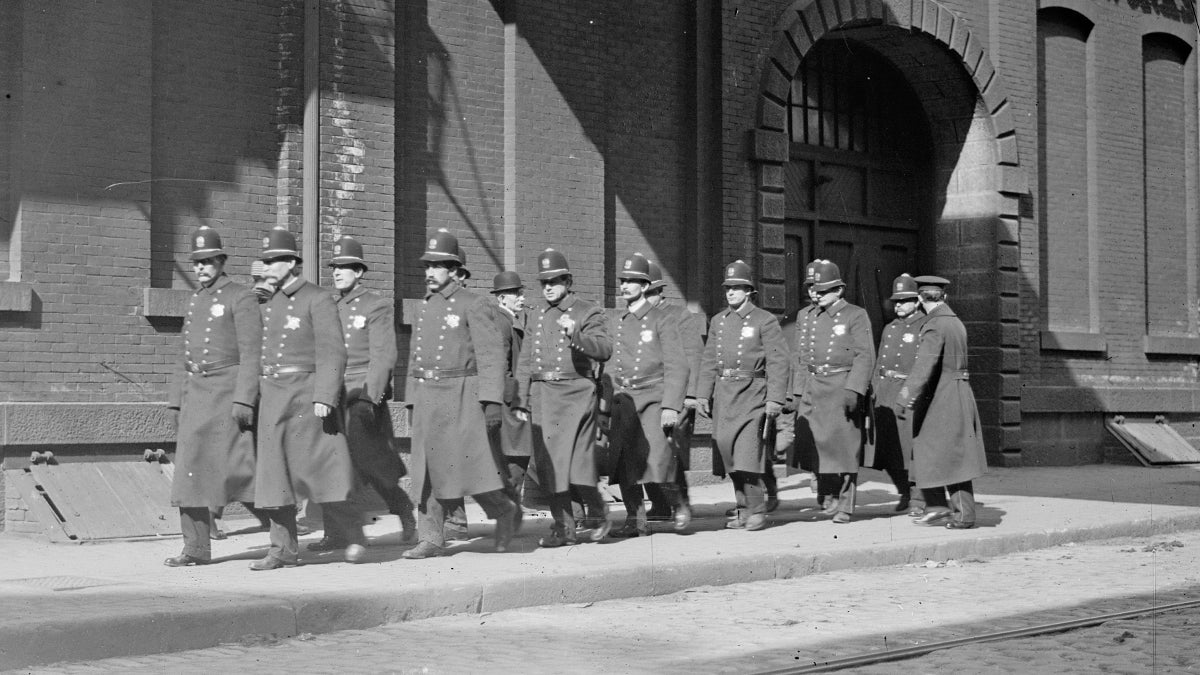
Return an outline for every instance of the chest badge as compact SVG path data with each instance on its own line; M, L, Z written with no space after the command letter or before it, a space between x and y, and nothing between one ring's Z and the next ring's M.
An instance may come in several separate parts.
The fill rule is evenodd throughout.
M743 326L741 330L741 336L744 338L750 338L754 337L755 333L755 328L752 326Z
M837 324L833 326L833 332L835 336L841 336L846 334L846 324Z
M654 335L652 330L642 330L640 336L642 343L649 343L653 341Z
M299 328L301 323L299 317L289 315L286 318L285 329L294 330Z
M460 324L461 320L459 316L455 314L448 314L445 318L446 325L452 328L457 328Z
M915 335L911 333L905 333L902 337L902 341L906 343L912 343L915 339Z
M351 323L354 329L360 329L364 328L366 324L366 320L365 316L361 315L355 315L351 317Z
M210 309L210 312L213 317L221 317L225 315L225 306L222 304L213 304Z

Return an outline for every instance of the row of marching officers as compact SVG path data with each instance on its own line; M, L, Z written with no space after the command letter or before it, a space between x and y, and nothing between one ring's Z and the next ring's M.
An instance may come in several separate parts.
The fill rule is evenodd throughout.
M945 303L946 279L902 276L895 281L896 320L885 329L877 363L866 311L848 303L836 264L817 259L805 271L812 305L798 314L792 346L774 316L754 305L753 270L740 260L724 268L726 308L711 318L705 343L701 316L662 300L661 269L638 253L625 259L618 273L623 308L606 313L598 304L576 295L567 258L551 248L536 257L543 299L523 308L520 277L511 271L495 276L491 298L464 287L468 274L456 237L443 229L433 234L422 254L427 292L414 322L408 371L412 421L412 481L417 510L398 482L407 472L393 448L387 402L396 353L391 302L361 287L366 267L359 242L343 236L334 247L334 294L301 279L295 237L280 227L263 237L262 282L252 290L229 280L219 234L206 226L195 233L191 257L199 286L191 299L184 325L184 359L169 406L179 411L173 503L179 508L185 549L165 564L179 566L209 563L211 515L231 501L244 501L270 528L270 549L251 569L266 570L297 564L296 505L304 499L323 505L326 535L309 550L344 549L348 562L365 556L361 518L348 501L357 482L371 485L400 519L406 559L440 556L469 495L495 520L496 551L507 551L522 522L521 491L527 472L548 496L553 525L539 545L552 548L590 539L649 535L651 519L666 519L682 532L692 521L685 473L696 413L713 417L714 473L731 476L736 500L727 528L761 530L776 500L772 460L775 429L794 428L789 464L816 473L819 504L835 523L850 522L859 465L887 469L918 522L964 529L975 525L971 481L985 469L977 412L967 379L965 329ZM627 520L614 530L597 481L602 474L620 486ZM598 453L597 436L609 439L608 452Z

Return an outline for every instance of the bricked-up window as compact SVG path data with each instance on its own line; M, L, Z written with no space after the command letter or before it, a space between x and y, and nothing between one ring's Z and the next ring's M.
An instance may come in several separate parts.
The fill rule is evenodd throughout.
M1046 324L1049 330L1091 332L1098 330L1095 251L1095 228L1090 181L1093 161L1090 107L1091 72L1088 39L1093 24L1079 14L1067 10L1047 9L1038 14L1038 75L1040 155L1039 159L1042 278L1041 287Z
M1192 290L1184 281L1188 278L1187 185L1187 147L1195 140L1188 137L1187 116L1195 114L1195 94L1188 96L1187 78L1189 47L1173 36L1154 34L1143 37L1143 130L1145 165L1145 202L1146 310L1147 330L1150 335L1181 336L1189 334Z

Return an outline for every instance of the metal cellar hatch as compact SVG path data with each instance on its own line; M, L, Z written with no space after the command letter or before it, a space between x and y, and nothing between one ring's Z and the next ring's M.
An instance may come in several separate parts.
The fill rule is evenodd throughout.
M1127 421L1124 416L1118 415L1106 420L1106 427L1144 466L1155 466L1200 463L1200 452L1168 424L1164 416L1160 415L1155 417L1153 422L1135 422Z

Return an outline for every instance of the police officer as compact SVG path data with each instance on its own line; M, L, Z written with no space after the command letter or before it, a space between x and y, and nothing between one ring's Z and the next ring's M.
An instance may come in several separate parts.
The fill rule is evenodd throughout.
M264 278L277 289L261 307L263 317L258 454L255 488L260 507L271 509L270 548L265 557L250 564L252 570L270 570L297 564L296 500L306 498L321 505L327 535L345 543L346 562L361 562L366 553L359 513L347 502L355 479L338 405L344 382L347 354L337 309L331 294L298 276L300 259L294 235L278 226L263 239Z
M902 274L893 281L891 299L896 318L885 326L880 341L872 386L875 441L866 447L863 465L885 471L892 480L900 496L895 511L910 511L910 515L920 515L924 508L924 501L919 490L910 481L910 469L912 465L912 418L898 419L892 408L900 389L907 378L916 357L920 330L926 316L919 306L916 281L909 274Z
M913 415L913 459L916 485L922 489L927 505L926 513L915 521L921 525L937 525L943 523L950 529L971 529L977 524L972 480L986 473L986 458L977 406L969 383L967 334L963 324L946 302L947 279L935 276L918 276L916 280L922 308L927 316L921 328L917 355L911 371L899 393L894 406L898 416Z
M762 478L768 467L770 449L764 443L764 427L779 416L787 393L789 373L789 355L786 342L776 317L752 304L754 288L750 266L739 259L725 267L723 284L728 307L711 318L698 387L700 411L713 416L713 439L724 469L728 471L734 486L737 511L726 527L732 529L760 530L766 525L764 488Z
M401 523L401 543L415 543L416 527L413 502L399 484L399 479L408 473L392 445L393 431L387 402L392 396L391 379L397 356L392 302L366 289L361 282L367 270L361 244L351 236L343 236L333 245L333 256L330 261L337 309L347 352L343 397L345 432L352 462L361 481L374 489ZM327 531L323 540L308 546L308 550L325 551L343 548L348 544Z
M636 253L624 261L618 277L625 308L613 321L614 353L605 376L611 392L611 444L615 451L616 468L608 474L617 476L626 510L626 522L622 528L611 533L615 538L650 535L644 498L644 484L657 483L666 502L674 511L674 529L685 530L692 520L690 506L683 502L675 480L677 459L669 440L684 404L688 377L687 361L676 320L648 302L644 296L651 282L648 259Z
M183 329L184 357L170 394L169 407L178 413L177 438L171 503L179 508L184 547L180 555L165 559L164 564L173 567L207 564L211 558L213 515L231 501L253 502L255 453L253 426L258 393L258 365L262 325L255 296L249 289L232 281L223 271L227 258L218 232L204 225L192 237L191 263L199 285L189 302Z
M874 365L874 349L870 321L866 311L844 300L845 285L837 265L827 260L816 260L808 266L806 280L813 305L797 318L796 359L793 370L793 394L797 401L797 445L802 437L810 441L817 454L816 468L819 494L828 495L822 514L833 516L834 523L848 523L853 513L858 469L865 442L864 402Z
M678 487L681 501L690 504L686 471L690 469L691 441L694 429L697 404L696 392L700 371L700 363L704 348L703 334L705 329L703 316L689 310L685 305L669 302L663 297L666 285L660 266L653 261L648 261L651 282L646 292L646 300L676 320L687 360L689 375L683 411L668 440L677 459L675 483ZM655 484L647 484L645 490L652 503L647 515L649 520L670 520L674 514Z
M595 303L581 298L572 291L573 279L566 257L555 249L547 249L537 256L538 274L544 298L528 309L526 332L517 367L518 394L516 406L522 416L531 420L533 431L533 463L540 485L550 493L551 512L554 522L549 536L540 540L540 546L552 548L577 543L572 497L585 506L586 524L592 528L591 539L599 542L610 530L607 507L597 488L598 476L595 451L597 395L596 375L599 365L610 358L612 342L603 310Z
M530 425L514 407L517 400L518 388L516 376L517 361L523 345L525 329L524 288L520 275L512 271L502 271L494 276L491 294L494 301L490 307L504 345L506 372L504 396L505 410L499 439L507 465L511 496L520 506L531 454L532 438Z
M502 426L505 371L504 343L489 312L488 299L462 287L456 277L461 262L456 236L442 228L431 237L421 259L425 264L426 294L413 329L408 375L414 404L412 456L414 491L419 496L418 545L402 554L408 560L445 555L444 514L456 501L470 495L495 522L495 550L506 552L521 522L521 510L509 495L502 451L491 439Z

